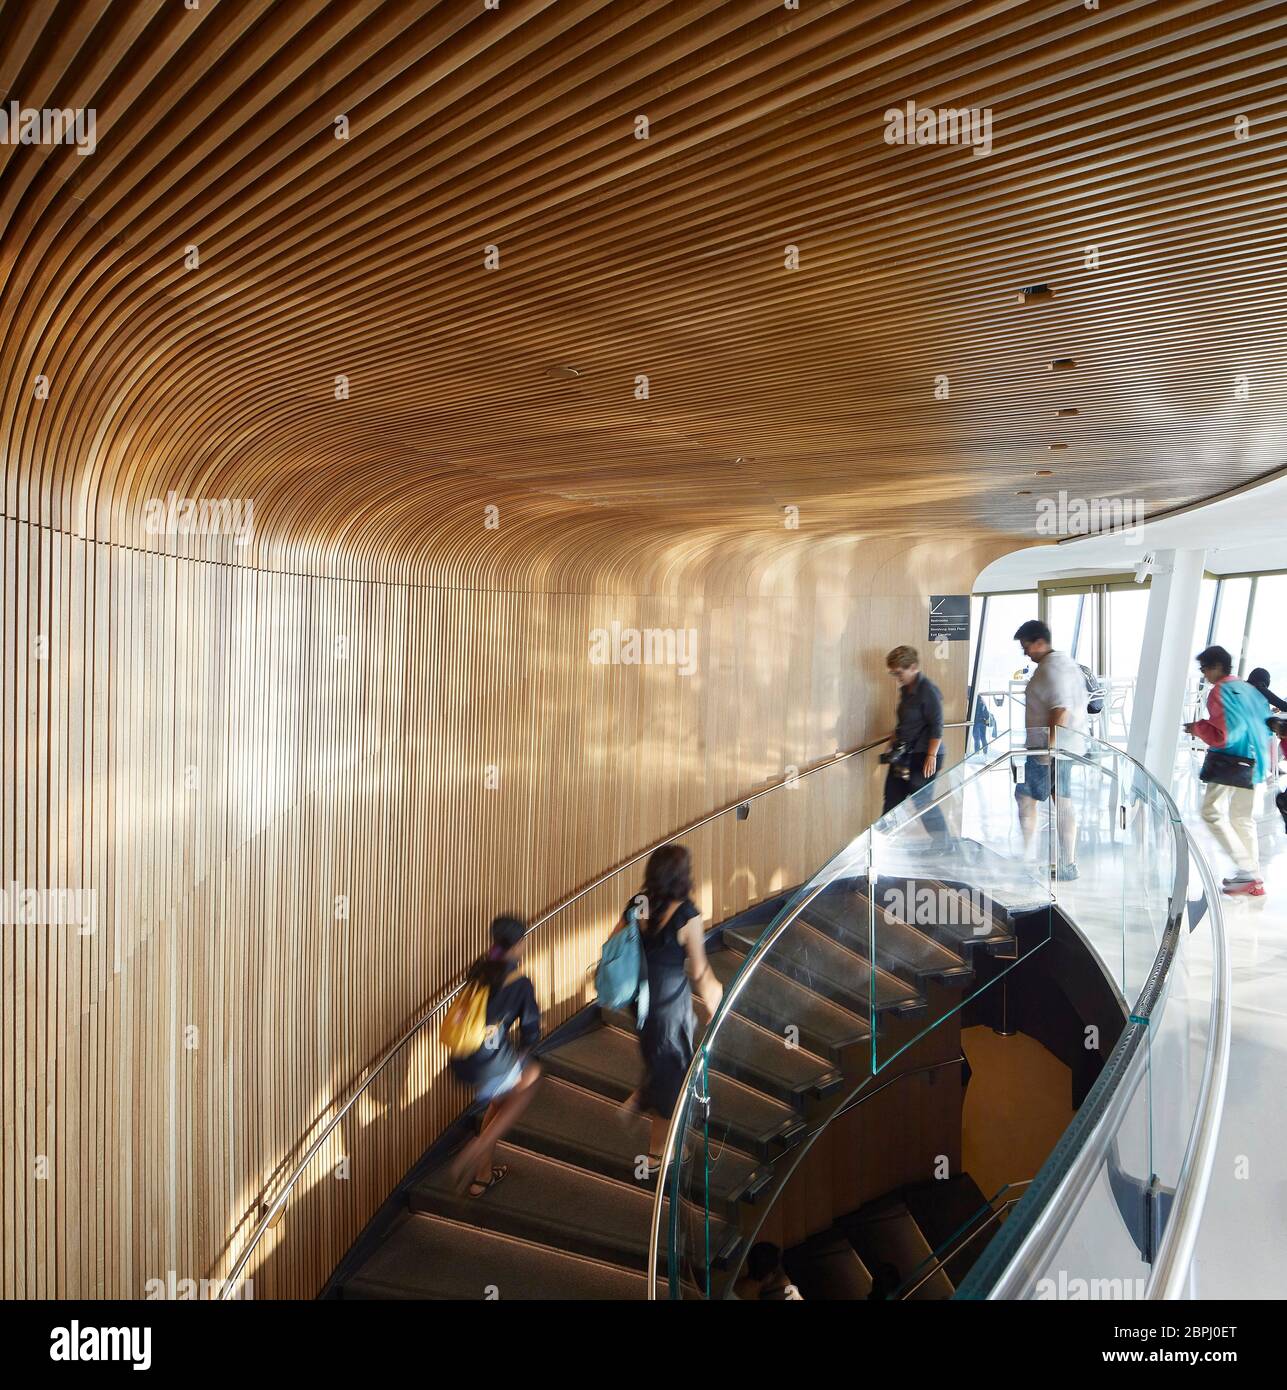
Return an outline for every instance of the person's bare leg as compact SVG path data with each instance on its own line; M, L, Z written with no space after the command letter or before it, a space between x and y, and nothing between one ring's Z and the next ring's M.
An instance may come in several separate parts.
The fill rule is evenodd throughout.
M650 1118L650 1129L649 1152L650 1158L659 1159L662 1154L669 1126L669 1120L653 1114Z
M1073 865L1076 861L1077 833L1077 820L1075 811L1070 800L1064 800L1060 805L1057 813L1058 831L1061 853L1061 865Z
M1023 839L1025 856L1030 857L1032 853L1037 821L1037 803L1031 798L1027 796L1021 796L1017 798L1019 818Z
M518 1084L509 1092L489 1107L481 1132L463 1151L458 1167L462 1172L474 1167L474 1183L483 1184L490 1182L496 1145L513 1127L534 1098L536 1085L541 1075L540 1066L530 1061L524 1068Z

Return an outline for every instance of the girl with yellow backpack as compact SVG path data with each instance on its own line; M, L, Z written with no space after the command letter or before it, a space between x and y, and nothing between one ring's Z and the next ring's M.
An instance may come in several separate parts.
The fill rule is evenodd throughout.
M440 1036L449 1053L451 1070L458 1079L475 1089L475 1100L487 1104L480 1132L452 1159L452 1180L463 1186L468 1176L469 1196L479 1198L505 1177L508 1167L492 1165L497 1144L529 1106L541 1073L538 1063L528 1055L540 1037L540 1013L532 983L519 969L526 927L516 916L496 916L491 925L492 948L471 966L464 986L443 1021ZM516 1021L520 1027L517 1049L509 1036Z

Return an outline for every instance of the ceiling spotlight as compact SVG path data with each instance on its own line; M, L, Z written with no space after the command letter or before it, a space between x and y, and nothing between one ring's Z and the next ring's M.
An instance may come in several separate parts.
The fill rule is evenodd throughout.
M1052 359L1049 364L1049 370L1054 371L1071 371L1076 365L1075 360L1070 357Z
M1019 305L1031 305L1051 302L1055 297L1050 285L1041 284L1023 288L1019 292L1017 298Z
M1072 417L1079 416L1080 412L1079 408L1073 407L1059 408L1056 413L1058 417Z
M578 378L582 376L582 370L567 364L553 364L545 367L545 374L552 378L561 380Z

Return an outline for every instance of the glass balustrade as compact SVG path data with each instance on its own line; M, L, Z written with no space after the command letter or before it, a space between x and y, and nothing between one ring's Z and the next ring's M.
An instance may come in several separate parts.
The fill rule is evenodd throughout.
M957 1296L976 1298L1001 1271L996 1250L1015 1254L1031 1219L1076 1165L1080 1145L1102 1125L1110 1097L1112 1134L1078 1198L1078 1214L1036 1241L1048 1259L1026 1263L1028 1296L1063 1296L1095 1277L1133 1297L1164 1233L1173 1193L1185 1181L1189 1144L1204 1092L1204 1032L1213 996L1210 893L1185 900L1190 850L1169 795L1119 750L1098 740L1060 730L1053 750L1030 730L1027 749L1010 750L1003 739L966 758L843 845L761 925L724 942L736 958L720 1006L702 1038L672 1129L665 1179L669 1215L656 1246L657 1293L674 1297L727 1297L743 1256L818 1134L898 1081L909 1066L948 1065L949 1043L941 1024L1050 942L1055 914L1084 940L1118 993L1125 1022L1122 1037L1069 1131L1025 1193L1010 1192L988 1223L987 1248ZM751 1099L767 1095L779 1108L756 1118Z

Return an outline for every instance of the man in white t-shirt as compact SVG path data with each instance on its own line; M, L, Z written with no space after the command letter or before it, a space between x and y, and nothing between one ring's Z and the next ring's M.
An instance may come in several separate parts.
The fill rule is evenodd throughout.
M1038 620L1029 620L1014 635L1028 658L1037 666L1025 689L1027 744L1028 749L1048 749L1055 746L1057 729L1062 728L1085 734L1088 693L1083 670L1069 655L1052 649L1050 627ZM1055 782L1059 847L1056 878L1062 882L1078 878L1076 862L1077 825L1071 798L1071 765L1063 759L1058 760ZM1038 821L1038 804L1050 798L1050 755L1029 754L1025 760L1025 780L1015 788L1026 848L1030 853Z

